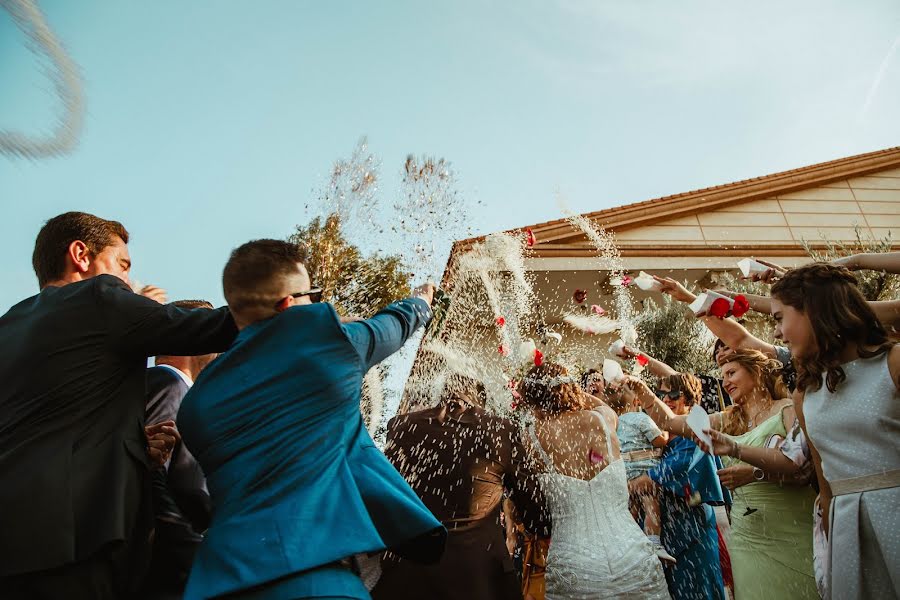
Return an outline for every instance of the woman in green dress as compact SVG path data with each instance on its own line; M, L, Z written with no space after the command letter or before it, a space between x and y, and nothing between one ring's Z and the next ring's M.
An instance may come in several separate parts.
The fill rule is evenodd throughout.
M812 556L814 491L804 482L769 474L737 459L730 459L719 473L722 484L735 491L731 515L731 532L728 543L733 572L735 600L767 600L771 598L819 599L815 584ZM781 364L754 350L739 350L728 356L721 366L725 388L735 404L710 416L710 428L731 435L741 446L777 447L786 437L797 417L780 379ZM681 435L692 435L684 417L678 417L652 394L639 392L645 410L662 429Z

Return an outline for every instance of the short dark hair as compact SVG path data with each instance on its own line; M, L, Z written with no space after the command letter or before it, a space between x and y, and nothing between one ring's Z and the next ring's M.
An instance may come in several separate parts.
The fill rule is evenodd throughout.
M272 297L269 291L278 284L278 279L297 274L297 264L305 262L306 254L302 246L282 240L270 239L260 239L245 243L232 252L223 272L223 289L226 300L231 310L240 312L249 308L262 307L280 300Z
M672 392L682 392L685 397L685 406L692 406L700 401L702 397L702 381L694 375L683 373L677 373L664 377L660 382L660 386L667 385Z
M721 339L717 338L713 346L712 354L713 362L718 364L717 357L719 350L723 347L727 347L727 344Z
M212 304L208 301L200 299L187 299L183 300L179 300L172 303L177 307L187 309L195 309L199 308L212 309L214 308Z
M129 233L120 222L104 219L88 213L72 211L61 214L48 220L37 234L32 259L32 263L40 287L64 275L66 266L66 256L69 246L75 241L82 241L94 257L113 243L116 236L127 244L129 240Z

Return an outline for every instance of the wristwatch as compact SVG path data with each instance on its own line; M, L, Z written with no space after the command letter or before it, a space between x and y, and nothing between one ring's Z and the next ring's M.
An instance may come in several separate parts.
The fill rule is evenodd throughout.
M756 481L763 481L765 478L765 472L761 469L757 467L753 467L753 476Z

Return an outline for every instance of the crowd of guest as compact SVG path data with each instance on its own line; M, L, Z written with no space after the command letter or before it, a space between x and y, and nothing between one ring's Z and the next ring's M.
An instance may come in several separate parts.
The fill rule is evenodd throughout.
M279 240L251 240L232 251L222 275L226 308L195 299L169 303L159 287L131 288L127 229L120 223L72 211L50 219L37 235L32 261L41 291L0 316L0 482L0 596L7 598L219 598L235 600L302 598L449 599L728 598L892 598L900 591L900 349L897 345L900 301L866 302L852 270L900 271L900 254L860 255L788 269L772 265L754 278L772 286L770 296L749 296L750 308L774 316L776 345L759 339L731 317L697 315L717 338L713 352L719 375L679 372L637 348L623 347L621 357L642 357L655 385L633 374L608 382L597 369L578 374L551 360L535 362L514 388L520 409L505 416L488 411L486 385L471 373L450 371L441 382L438 404L398 415L389 422L384 452L371 439L359 410L363 376L429 322L435 287L427 283L367 320L341 318L310 280L302 247ZM659 291L689 305L696 296L671 278L657 277Z

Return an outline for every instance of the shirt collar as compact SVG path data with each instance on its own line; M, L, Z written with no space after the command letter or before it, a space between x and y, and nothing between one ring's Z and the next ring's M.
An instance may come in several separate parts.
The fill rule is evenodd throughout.
M179 376L189 388L193 385L193 380L185 373L179 369L170 365L166 364L156 365L170 370Z

